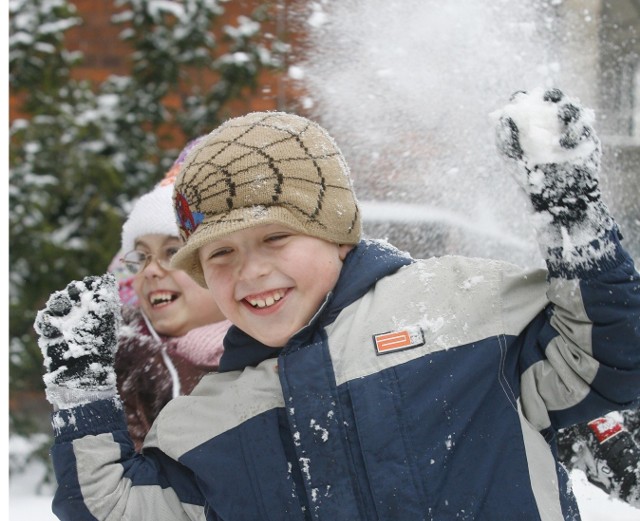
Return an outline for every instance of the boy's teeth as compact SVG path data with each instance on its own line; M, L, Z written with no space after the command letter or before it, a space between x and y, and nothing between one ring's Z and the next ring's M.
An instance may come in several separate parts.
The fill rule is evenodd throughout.
M251 297L247 299L252 306L258 308L263 308L271 306L282 298L283 294L282 292L276 292L269 296L264 299L256 298Z

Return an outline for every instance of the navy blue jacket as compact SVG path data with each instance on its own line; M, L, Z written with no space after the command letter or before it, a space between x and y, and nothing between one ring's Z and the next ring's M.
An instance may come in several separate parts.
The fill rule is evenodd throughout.
M415 261L382 243L364 241L347 256L339 281L315 317L280 350L267 348L233 327L227 335L220 373L206 375L190 396L175 398L163 409L148 436L142 454L135 454L118 400L102 401L55 413L56 443L52 452L59 487L53 506L59 518L67 520L239 521L328 520L576 520L580 517L563 469L555 457L554 440L556 429L637 404L640 393L640 281L631 261L612 234L612 254L570 273L524 270L503 262L452 257Z

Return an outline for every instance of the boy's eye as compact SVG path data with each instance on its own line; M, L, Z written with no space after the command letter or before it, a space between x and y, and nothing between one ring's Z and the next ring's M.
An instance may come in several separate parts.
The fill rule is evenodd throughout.
M228 254L232 251L230 248L222 248L212 251L209 255L209 259L220 258Z
M271 235L265 238L266 242L275 242L282 239L289 237L291 234L285 233L280 233L272 235Z

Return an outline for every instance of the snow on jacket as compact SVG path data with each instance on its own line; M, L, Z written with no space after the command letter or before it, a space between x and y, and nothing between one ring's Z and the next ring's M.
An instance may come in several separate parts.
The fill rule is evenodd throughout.
M182 337L169 337L157 335L149 321L145 319L139 307L124 306L122 311L123 323L120 329L115 362L118 391L123 403L130 434L137 450L141 449L143 440L161 409L173 398L179 395L190 393L195 386L205 374L217 370L222 351L222 340L231 322L225 321L193 329Z
M227 335L219 373L206 375L189 396L175 398L163 409L148 435L142 454L135 453L117 400L105 400L54 414L56 441L52 453L59 486L53 509L64 520L208 521L357 520L577 520L580 516L565 472L554 456L554 432L561 427L637 403L640 392L640 281L632 262L612 235L617 253L570 280L555 272L525 271L504 262L452 257L414 261L379 243L363 242L347 256L337 285L314 318L279 351L265 347L232 326Z

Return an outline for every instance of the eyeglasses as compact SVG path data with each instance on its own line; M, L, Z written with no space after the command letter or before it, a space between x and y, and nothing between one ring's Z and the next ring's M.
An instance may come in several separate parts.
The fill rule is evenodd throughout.
M156 254L149 253L138 250L131 251L125 255L120 259L124 264L131 274L137 274L143 271L151 262L154 258L162 269L167 270L172 270L170 263L171 259L180 248L176 246L169 246L162 249Z

